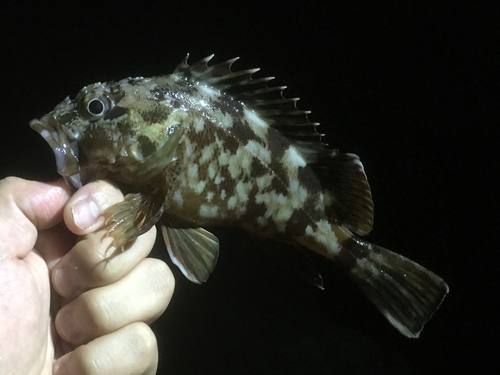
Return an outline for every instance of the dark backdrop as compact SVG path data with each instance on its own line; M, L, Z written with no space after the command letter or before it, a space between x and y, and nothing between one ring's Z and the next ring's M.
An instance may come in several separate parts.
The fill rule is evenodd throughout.
M213 2L141 2L118 5L60 2L60 6L20 4L12 8L2 3L0 110L0 179L10 174L31 179L49 180L57 177L52 152L40 136L28 128L28 121L49 111L67 95L73 96L82 86L99 81L170 73L188 51L194 60L215 52L217 61L240 55L239 68L261 67L263 74L279 77L276 83L289 85L287 96L300 96L299 108L312 110L311 119L320 122L331 146L360 155L371 183L375 206L375 229L368 239L412 258L442 276L450 284L451 292L418 341L401 337L344 277L335 272L326 261L317 260L327 289L320 292L268 252L278 246L257 241L242 232L217 229L221 242L220 261L206 286L191 285L175 268L177 287L170 307L154 326L160 346L160 374L266 374L277 373L300 374L419 374L430 370L436 373L470 373L477 367L493 368L498 361L493 357L499 332L498 313L494 308L498 295L498 159L492 153L499 145L498 119L499 51L494 35L498 21L493 9L479 2L456 1L452 3L415 1L364 3L351 2L267 2L218 3ZM167 259L162 243L158 242L154 255Z

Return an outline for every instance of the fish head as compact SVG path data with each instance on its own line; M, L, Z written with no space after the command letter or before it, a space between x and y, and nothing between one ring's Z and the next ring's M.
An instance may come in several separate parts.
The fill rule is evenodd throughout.
M77 189L90 180L81 169L91 170L103 169L128 176L151 169L158 170L173 157L173 151L178 143L181 125L180 119L185 111L175 98L158 89L157 85L150 79L139 77L125 79L118 82L97 83L84 87L73 100L68 97L54 108L54 110L39 119L32 120L29 125L46 140L54 152L58 172L72 188ZM161 150L161 157L151 158ZM151 159L155 161L148 164ZM149 171L148 176L153 174Z

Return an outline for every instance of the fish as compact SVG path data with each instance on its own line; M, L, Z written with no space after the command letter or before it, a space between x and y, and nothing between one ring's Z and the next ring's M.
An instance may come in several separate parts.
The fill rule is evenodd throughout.
M125 251L126 245L155 225L159 225L170 257L188 279L195 283L205 283L216 264L220 247L217 237L204 228L215 226L242 228L253 235L284 242L303 250L312 251L330 260L346 273L393 326L406 337L417 338L426 323L438 309L450 289L443 279L410 259L363 239L373 228L373 197L362 163L356 154L339 152L322 142L323 135L317 131L318 123L308 120L309 111L299 110L296 105L298 98L286 98L283 93L286 86L275 86L268 84L274 77L253 77L259 69L232 70L232 65L238 58L210 64L214 54L189 65L187 54L171 74L148 78L138 77L87 85L72 100L68 97L47 114L30 122L30 126L42 136L52 148L58 172L74 191L96 179L107 178L119 184L126 194L123 201L112 206L103 213L113 248Z

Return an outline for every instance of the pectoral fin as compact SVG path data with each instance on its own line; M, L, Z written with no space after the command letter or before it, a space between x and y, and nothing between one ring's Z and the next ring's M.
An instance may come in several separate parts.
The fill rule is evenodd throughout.
M106 209L103 214L105 218L105 228L108 228L108 235L114 239L110 246L120 248L128 242L133 240L153 227L160 218L164 210L164 200L162 195L154 194L135 193L126 195L124 201L118 203Z
M200 284L207 281L210 274L215 267L219 251L219 243L217 237L203 228L196 228L162 225L161 229L165 243L172 261L176 264L185 276L192 282Z

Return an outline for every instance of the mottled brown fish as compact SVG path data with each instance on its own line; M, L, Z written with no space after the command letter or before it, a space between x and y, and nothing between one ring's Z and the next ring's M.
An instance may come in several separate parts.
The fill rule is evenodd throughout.
M424 325L435 312L448 292L448 286L440 277L405 257L359 239L372 230L373 207L370 189L360 160L355 154L342 154L325 147L315 129L318 124L307 120L308 112L297 110L296 99L283 98L283 87L268 87L269 78L251 78L258 69L231 71L235 59L209 66L210 56L191 65L185 59L172 74L150 78L128 78L118 82L98 83L83 88L73 100L67 98L48 114L29 123L51 146L55 154L58 171L75 190L92 180L104 177L117 181L129 192L124 201L109 208L105 214L114 245L119 248L160 222L164 240L173 261L192 282L205 282L216 264L219 248L218 239L202 227L215 225L240 227L258 236L276 239L310 249L340 264L390 322L405 336L417 338Z

